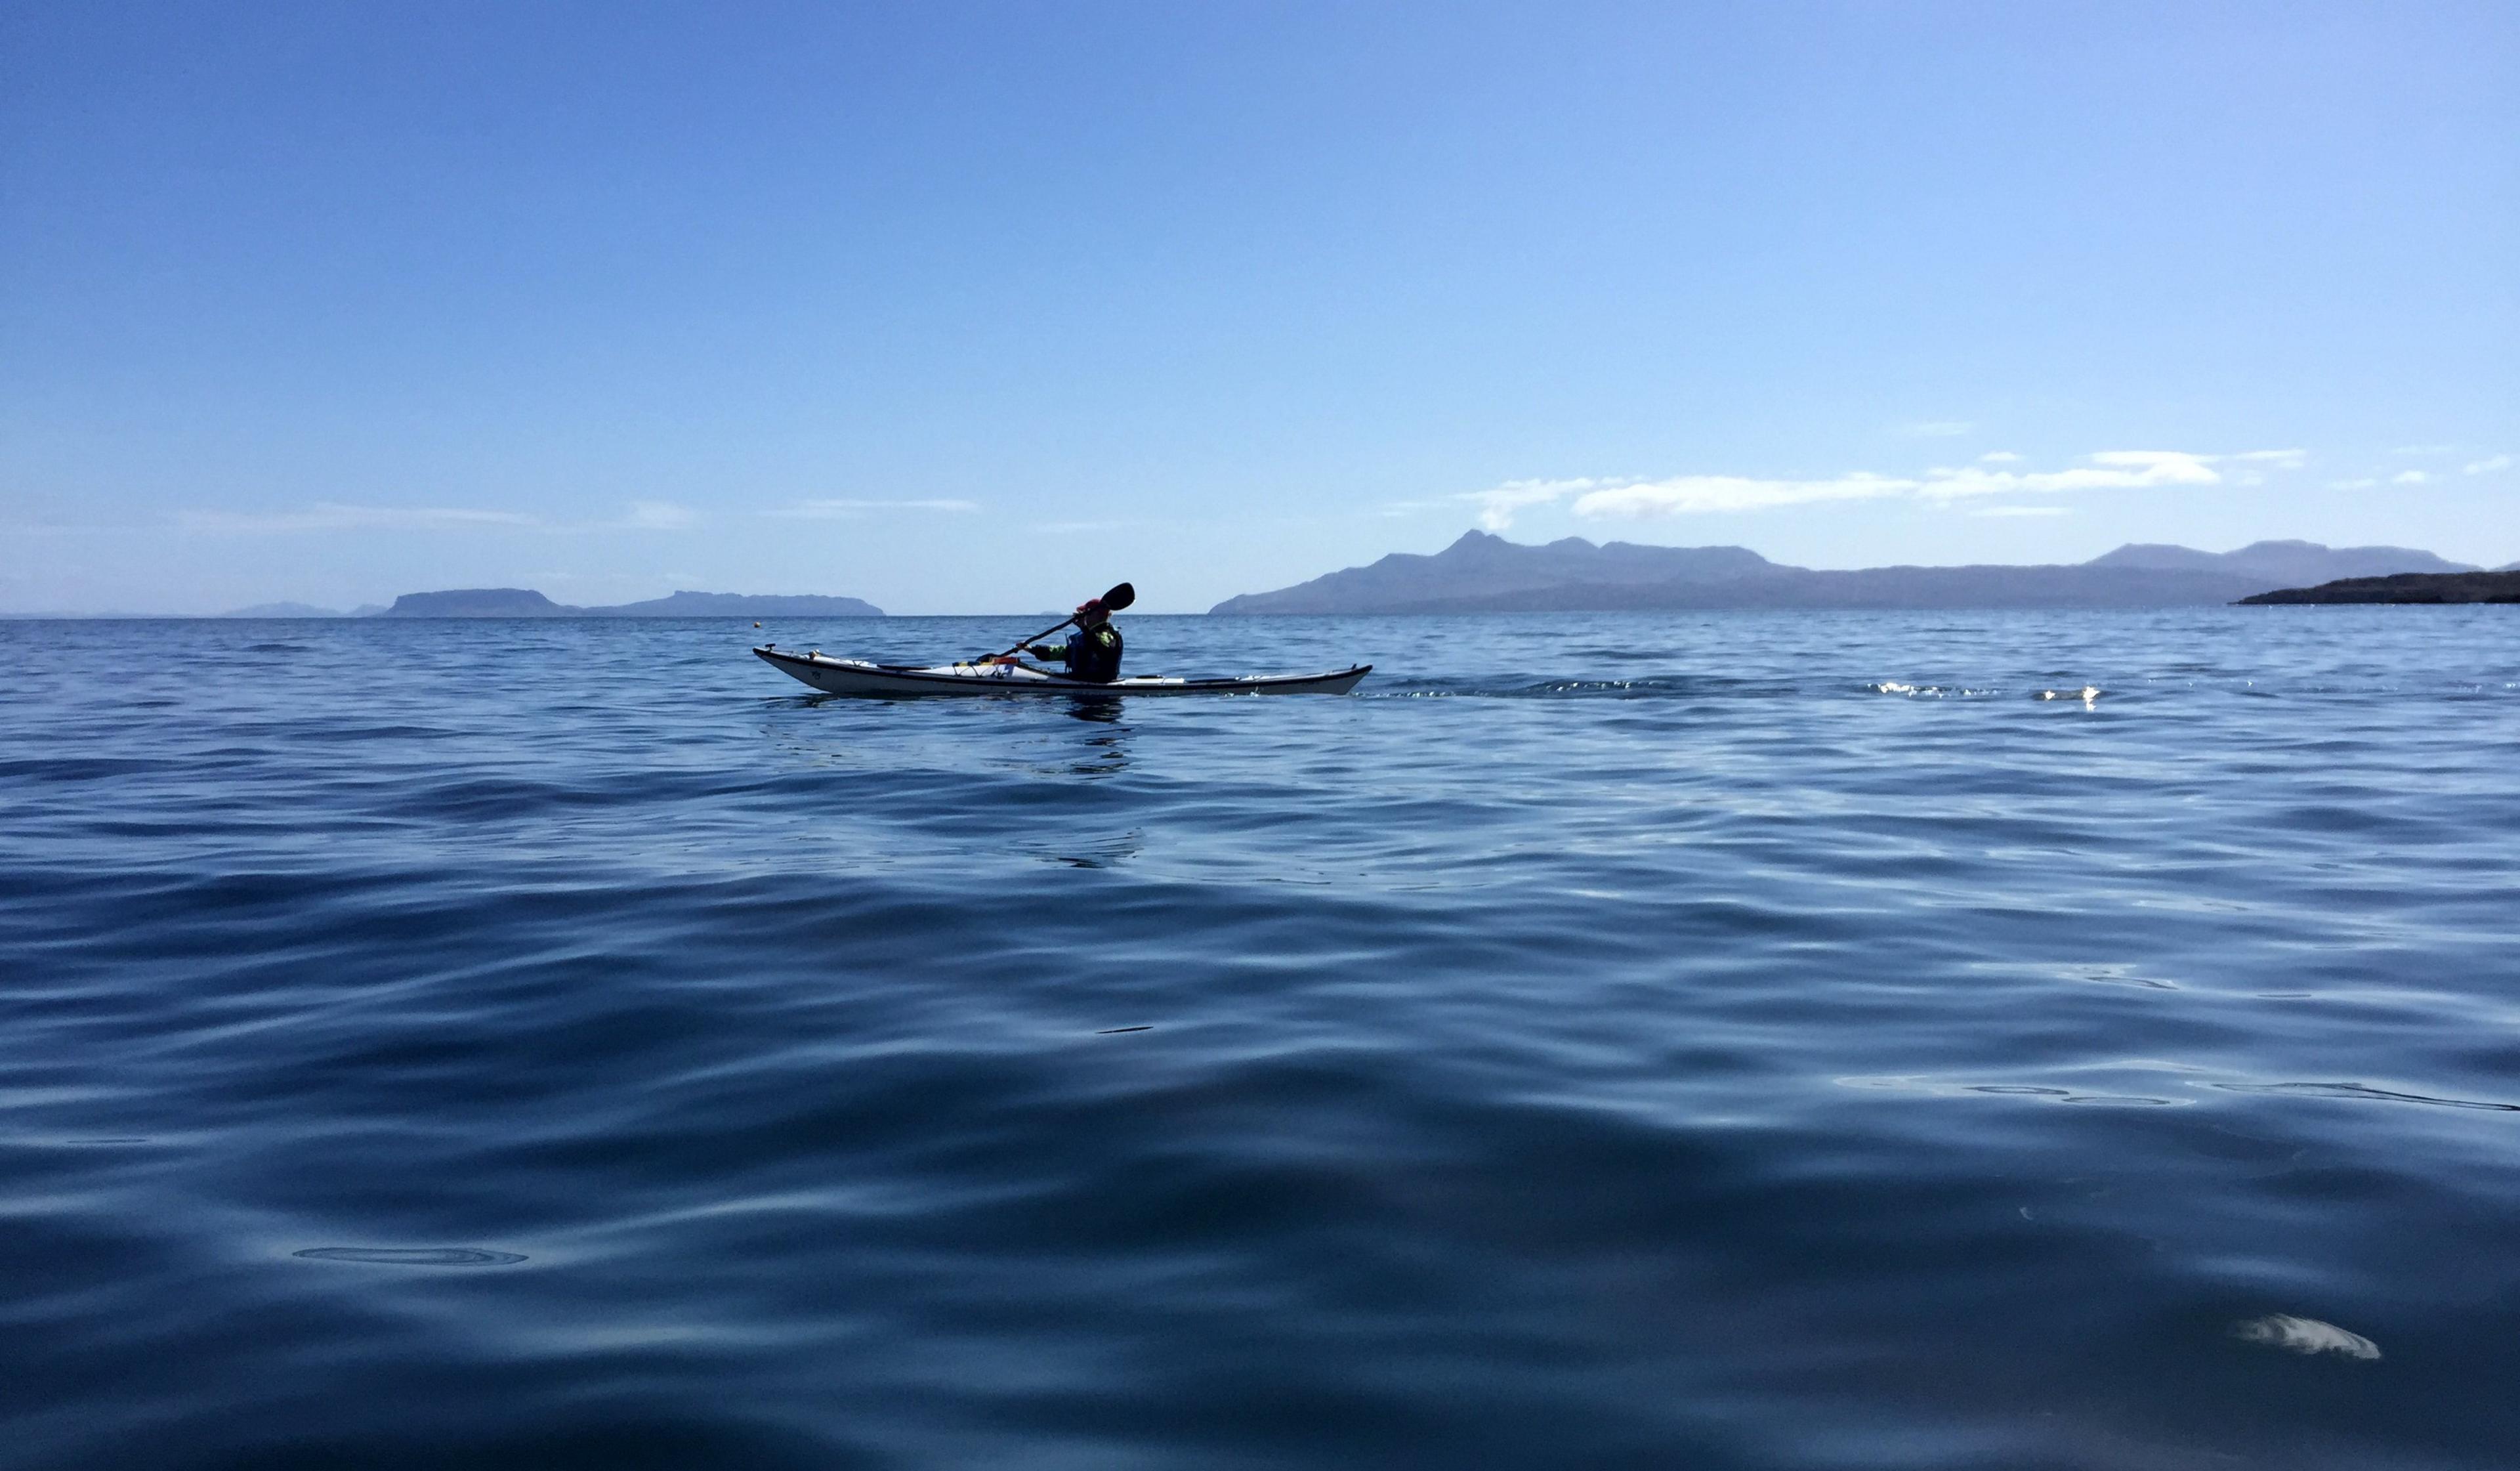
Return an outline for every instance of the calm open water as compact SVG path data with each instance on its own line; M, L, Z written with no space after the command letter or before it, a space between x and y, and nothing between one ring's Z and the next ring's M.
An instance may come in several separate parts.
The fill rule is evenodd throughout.
M10 1467L2511 1467L2520 1441L2520 609L2423 609L1125 621L1135 671L1380 669L1350 699L878 703L818 698L744 652L756 639L922 661L1006 644L1032 621L12 623L0 627L0 1455Z

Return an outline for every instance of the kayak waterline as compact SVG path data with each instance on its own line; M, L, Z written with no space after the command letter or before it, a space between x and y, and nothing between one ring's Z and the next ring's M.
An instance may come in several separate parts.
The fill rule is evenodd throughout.
M764 645L751 650L760 659L815 689L833 694L884 696L968 695L1058 695L1081 697L1131 695L1200 695L1348 694L1372 669L1369 664L1312 674L1249 675L1225 678L1191 679L1142 674L1106 682L1078 680L1014 664L959 664L930 667L876 664L870 661L830 657L816 651L798 654Z

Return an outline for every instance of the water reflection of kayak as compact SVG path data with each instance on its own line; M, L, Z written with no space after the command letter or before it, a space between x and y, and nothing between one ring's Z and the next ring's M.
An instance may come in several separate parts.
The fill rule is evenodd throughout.
M882 665L868 661L782 651L766 645L752 650L759 658L816 689L834 694L888 696L938 695L1064 695L1068 696L1175 695L1347 694L1372 667L1365 664L1330 672L1192 679L1142 674L1102 683L1073 679L1018 665L958 664L933 667Z

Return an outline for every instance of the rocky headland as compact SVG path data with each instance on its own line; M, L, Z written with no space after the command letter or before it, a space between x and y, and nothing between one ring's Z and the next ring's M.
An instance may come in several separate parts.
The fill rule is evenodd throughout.
M2246 605L2439 604L2520 604L2520 570L2508 570L2445 574L2403 574L2392 575L2336 579L2314 586L2267 591L2236 600Z

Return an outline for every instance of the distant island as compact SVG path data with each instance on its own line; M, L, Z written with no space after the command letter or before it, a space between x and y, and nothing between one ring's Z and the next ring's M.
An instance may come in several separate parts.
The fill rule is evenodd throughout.
M2496 571L2442 574L2415 574L2343 578L2312 586L2263 592L2236 600L2247 605L2439 604L2520 604L2520 565Z
M231 619L329 619L366 617L383 612L382 605L368 605L346 612L294 602L277 602L233 610L218 616Z
M857 598L815 595L758 595L678 591L667 597L620 605L584 607L556 604L538 590L493 587L404 594L376 616L387 618L446 619L453 618L754 618L884 617L880 609Z
M2171 545L2131 544L2085 563L2068 565L1901 567L1823 572L1774 563L1742 547L1662 547L1571 538L1531 546L1473 529L1437 555L1395 554L1286 588L1227 599L1209 611L1222 616L1405 614L1506 612L1763 609L2138 608L2228 604L2278 589L2333 579L2383 577L2401 574L2466 575L2478 570L2420 550L2393 547L2333 548L2298 540L2263 541L2223 554Z

